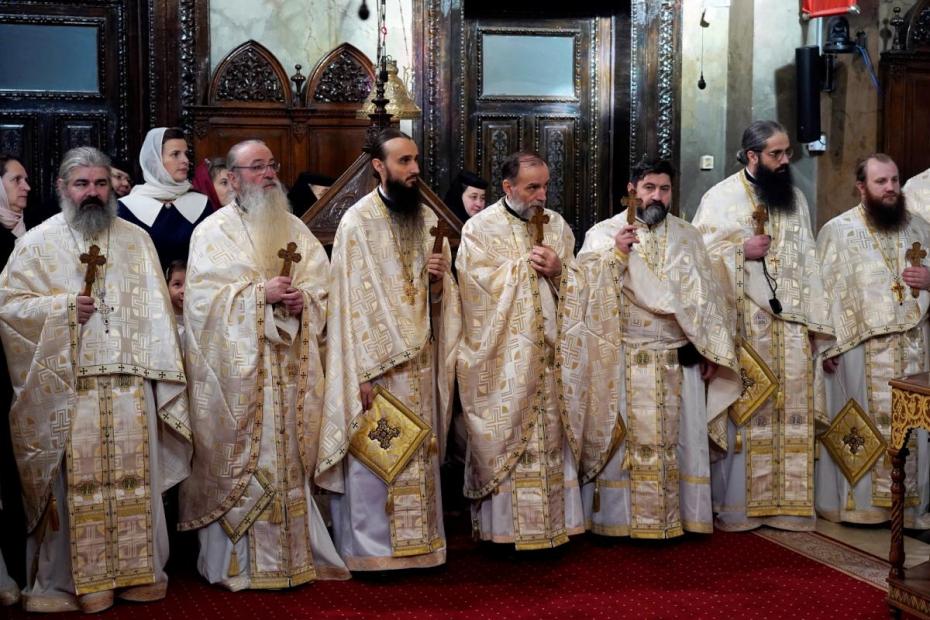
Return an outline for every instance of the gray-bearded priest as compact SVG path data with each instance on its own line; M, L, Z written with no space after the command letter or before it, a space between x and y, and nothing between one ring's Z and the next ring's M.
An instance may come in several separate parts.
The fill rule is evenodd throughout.
M110 188L109 157L92 147L80 147L66 152L59 171L58 188L62 212L20 237L0 279L0 329L16 396L10 413L13 447L20 474L29 535L27 543L27 586L23 593L26 610L98 612L114 604L114 596L133 601L152 601L165 597L167 584L168 535L161 494L188 475L191 443L185 378L169 296L153 242L142 229L117 217L115 197Z

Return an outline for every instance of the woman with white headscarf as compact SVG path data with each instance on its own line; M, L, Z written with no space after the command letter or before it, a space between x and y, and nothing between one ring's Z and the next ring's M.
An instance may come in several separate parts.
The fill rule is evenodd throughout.
M187 178L190 164L186 154L187 145L183 132L176 128L156 128L149 131L143 143L139 158L145 183L134 187L129 195L119 199L119 216L147 231L154 242L163 270L174 260L187 259L190 239L194 228L214 210L207 197L191 190L191 185Z
M0 268L4 267L14 247L16 240L24 234L26 229L23 219L23 212L26 207L29 190L28 175L21 162L12 156L0 155L0 233ZM5 356L0 352L0 481L8 500L7 511L0 522L4 530L21 531L20 539L24 539L25 529L21 505L17 505L19 493L16 464L12 457L12 448L9 435L10 430L8 414L12 398L12 391ZM11 605L17 602L20 594L18 586L8 573L2 553L0 553L0 605ZM13 542L17 537L11 535L6 546L8 553L12 550L11 561L15 562L25 551L24 547Z

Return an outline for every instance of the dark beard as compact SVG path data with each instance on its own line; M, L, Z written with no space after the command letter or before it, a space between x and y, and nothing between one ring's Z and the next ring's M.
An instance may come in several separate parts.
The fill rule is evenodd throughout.
M650 229L663 222L668 213L665 205L659 201L655 200L644 207L640 207L640 216Z
M793 212L796 208L796 199L790 166L786 164L777 171L772 171L760 163L754 176L756 193L760 201L772 211Z
M910 218L906 206L906 200L904 194L899 194L894 206L890 207L885 206L881 201L867 192L863 200L863 205L870 225L875 229L881 232L896 232L901 230L909 224Z
M386 205L393 215L398 217L402 220L409 220L414 218L419 214L420 192L418 186L408 187L401 182L389 177L386 183L386 191L388 200L385 201Z

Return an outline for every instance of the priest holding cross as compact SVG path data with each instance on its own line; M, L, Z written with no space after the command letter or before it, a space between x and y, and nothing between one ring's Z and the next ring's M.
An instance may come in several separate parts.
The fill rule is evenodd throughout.
M230 183L236 195L234 202L205 220L193 231L184 297L185 353L191 388L192 428L196 447L191 475L180 489L180 529L197 530L201 548L197 568L206 579L232 590L289 588L319 579L345 579L349 575L334 547L312 495L311 481L316 462L324 380L320 348L327 310L329 265L322 245L292 213L276 173L278 166L270 149L261 141L251 139L233 146L227 157Z
M0 278L0 330L16 395L10 414L13 448L21 477L28 532L27 556L30 560L23 603L27 611L100 611L112 605L115 598L139 602L165 598L167 583L168 536L161 494L187 476L192 445L185 378L169 296L154 245L145 231L117 217L107 156L92 147L79 147L65 153L57 184L62 212L21 236Z
M930 225L912 210L901 191L897 165L889 156L878 153L863 159L856 168L856 187L860 196L860 204L826 223L818 235L818 249L827 296L831 303L837 341L821 356L827 407L821 420L827 428L822 440L826 449L817 464L817 514L829 520L865 524L881 523L889 519L891 500L891 467L884 457L884 450L851 449L852 429L864 438L866 447L889 439L891 427L891 391L888 381L896 377L930 370L927 358L930 334L927 317L930 302L930 270L922 264L930 238ZM930 516L927 512L930 489L927 476L930 460L925 431L913 431L908 446L916 458L908 459L905 483L905 527L930 529Z
M456 263L462 291L464 335L459 354L458 376L461 400L468 434L465 495L472 499L472 521L476 536L484 540L514 544L519 551L559 546L584 529L576 465L580 447L583 408L568 406L583 384L579 315L585 282L573 259L574 234L559 213L545 209L549 177L548 164L535 152L516 152L501 165L503 198L466 221Z
M436 566L447 561L439 472L450 422L455 356L461 329L458 289L449 268L451 254L446 225L421 199L417 143L395 128L385 128L365 146L378 186L346 211L341 219L333 242L329 317L327 327L326 399L315 482L335 494L331 503L335 543L351 571L377 571ZM409 461L398 461L392 475L373 465L398 451L408 455ZM426 429L420 444L411 440L410 428ZM399 416L388 421L381 416L387 406Z

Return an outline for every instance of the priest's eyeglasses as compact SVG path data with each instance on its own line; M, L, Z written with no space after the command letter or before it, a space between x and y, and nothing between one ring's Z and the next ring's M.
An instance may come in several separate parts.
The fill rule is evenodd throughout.
M764 153L774 160L780 160L782 156L786 156L790 160L793 156L794 152L792 147L789 147L783 150L778 150L768 151ZM764 151L757 150L756 153L761 153Z
M262 174L269 169L276 173L280 170L281 164L278 162L271 162L264 164L260 163L247 166L234 166L233 169L246 169L255 174Z

